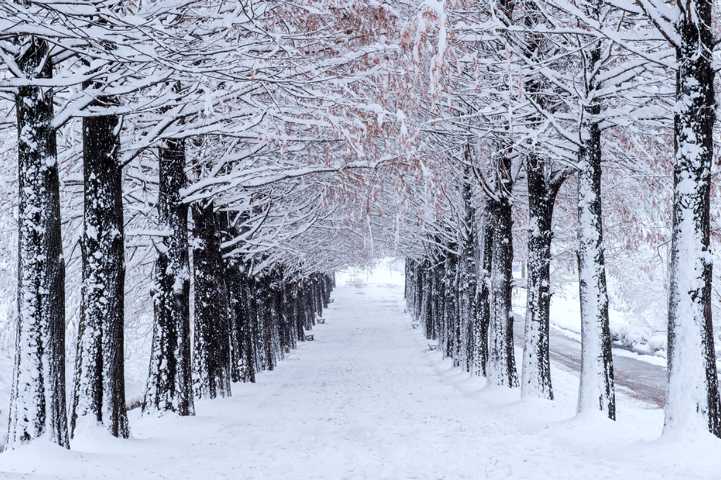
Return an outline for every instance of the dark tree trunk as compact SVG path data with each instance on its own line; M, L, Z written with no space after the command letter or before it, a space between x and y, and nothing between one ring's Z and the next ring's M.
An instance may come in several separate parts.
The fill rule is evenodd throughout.
M302 288L301 283L297 282L294 287L293 290L294 316L296 324L296 333L298 341L305 341L305 331L304 326L306 321L305 318L305 310L303 301Z
M434 278L431 262L425 259L424 264L424 278L423 293L422 324L424 328L425 337L429 340L433 338L433 296L434 296L432 280Z
M444 310L443 314L445 327L445 356L453 359L455 365L456 345L456 338L458 318L457 297L457 256L453 253L448 252L446 257L445 266L444 289ZM451 245L449 249L454 250L456 245Z
M511 308L513 248L512 228L513 226L511 192L512 187L511 170L511 162L506 154L499 160L496 193L498 198L492 201L490 220L490 227L493 233L491 252L492 257L490 277L491 301L489 330L488 337L489 346L488 375L492 383L499 386L518 387L518 379L515 361L513 335L513 320Z
M225 264L225 276L228 293L229 311L231 312L230 319L230 357L231 365L230 369L232 382L241 382L242 372L245 368L242 344L241 325L244 313L242 306L242 300L240 296L243 289L241 276L236 259L229 259Z
M197 205L192 206L193 222L193 240L192 244L194 292L194 333L193 356L193 388L196 398L214 398L218 396L225 397L231 395L230 352L230 312L227 289L224 276L225 269L220 249L220 234L213 204Z
M232 257L223 262L224 273L226 281L229 311L229 323L231 375L231 382L255 382L255 376L254 355L248 305L248 286L249 280L241 257ZM223 212L216 214L222 242L230 241L236 239L239 235L247 232L243 230L239 230L235 225L243 223L247 218L247 214L240 213L233 222L234 212Z
M414 298L413 317L416 322L421 322L423 315L424 296L425 290L424 286L425 276L422 261L418 261L415 263L414 284Z
M577 180L578 204L578 257L581 318L582 354L578 412L602 411L611 419L615 419L615 398L614 377L608 314L608 302L603 241L601 181L601 133L599 123L601 108L600 100L596 97L598 88L596 76L601 54L601 44L596 44L587 53L587 71L591 72L587 79L587 95L590 100L584 108L580 125L580 143ZM596 16L600 7L596 6Z
M314 274L312 283L313 287L313 296L315 308L318 317L321 318L323 317L323 307L322 296L319 277L317 274Z
M154 327L148 376L143 405L143 412L170 411L182 416L194 415L192 383L190 328L190 279L188 251L188 208L181 200L180 190L187 185L185 149L184 140L167 140L159 151L159 194L158 207L159 227L166 231L158 250L158 256L153 274Z
M546 178L546 166L544 161L533 153L527 159L527 176L529 211L527 295L522 376L522 396L531 396L553 400L549 352L550 294L550 272L553 210L556 195L562 179L550 184Z
M315 302L313 301L312 288L312 280L309 278L304 281L305 286L304 290L304 294L306 307L306 330L312 330L312 328L315 324L315 318L316 314L315 307Z
M251 348L253 355L253 371L257 372L263 369L262 355L263 351L261 337L260 339L261 326L258 315L258 304L257 300L258 290L258 283L255 277L249 275L246 289L247 293L246 302L248 314L248 318L250 333L250 340L252 344Z
M243 311L245 315L241 324L241 333L243 344L242 344L245 360L246 369L242 381L249 382L255 383L256 379L256 367L255 338L254 338L257 320L255 308L250 299L251 291L251 280L246 276L244 284L242 301Z
M427 315L425 329L425 334L427 339L436 340L438 307L437 305L438 291L436 267L434 264L435 260L431 258L428 262L428 283L427 283L429 292L428 297Z
M713 155L713 128L715 120L713 9L713 3L708 0L692 0L683 4L685 9L679 11L676 29L680 36L680 44L676 50L677 69L676 108L674 120L674 193L670 291L668 315L668 381L666 399L664 432L707 429L717 436L721 435L721 424L711 305L712 267L709 240L709 196Z
M411 274L412 276L411 265L411 259L406 257L404 267L405 267L404 274L404 298L406 302L406 310L408 310L410 298L411 298L411 285L412 281Z
M279 348L275 349L279 354L280 359L284 359L284 354L289 352L290 348L290 343L286 321L285 310L283 303L283 286L282 273L277 271L273 273L273 280L271 284L271 305L275 328L273 332L277 332L276 341Z
M423 265L421 261L415 261L414 264L414 313L414 318L419 321L422 313L424 288L425 273L423 269Z
M531 152L526 158L527 186L529 209L528 251L527 266L528 270L524 344L521 387L522 397L530 396L548 399L553 399L549 353L550 289L550 271L553 211L556 194L565 178L565 173L558 172L554 175L552 162L535 152ZM528 30L526 35L525 56L531 62L541 62L546 52L545 44L546 36L534 30L545 22L534 0L526 0L524 6L524 23ZM536 104L547 110L545 83L540 73L529 77L526 83L526 89ZM530 120L539 126L544 120L540 114L535 114Z
M445 260L437 257L434 271L435 283L434 321L435 327L435 337L439 340L439 344L443 344L445 337L445 326L444 322L445 300L445 286L444 282L445 274Z
M321 274L320 277L322 297L323 308L326 309L328 308L330 301L330 288L328 276L325 274Z
M290 349L296 349L298 340L296 327L297 327L296 313L295 310L296 304L294 294L294 285L289 281L283 283L282 300L282 305L285 322L288 341Z
M272 302L272 295L269 276L265 274L259 280L257 299L257 306L259 329L259 348L262 354L261 361L263 370L273 370L275 367L275 357L273 349L273 325Z
M476 342L475 367L475 374L485 376L487 375L488 349L488 334L490 319L490 275L492 263L492 252L493 232L491 228L490 219L488 212L486 212L483 224L482 243L480 247L479 258L480 263L477 286L476 298L474 307L475 313L475 327L474 338Z
M127 438L129 433L124 387L124 283L125 276L122 189L122 169L119 160L121 117L111 115L83 118L84 196L84 225L82 243L82 296L79 323L71 424L71 434L75 434L79 419L88 416L105 425L112 435ZM96 102L96 106L113 107L119 105L115 97L101 97Z
M65 368L64 265L62 250L56 138L56 132L51 123L54 115L52 91L36 87L20 87L16 96L16 107L18 138L18 172L19 194L18 227L18 285L17 294L18 312L13 376L9 410L8 448L13 448L18 444L43 436L64 447L69 447L66 415ZM16 61L28 78L51 78L53 73L52 61L48 58L49 50L47 42L31 37L23 56Z
M454 311L453 338L453 365L457 367L462 365L464 348L463 341L463 321L461 315L461 309L462 305L461 292L460 288L462 275L461 269L462 269L461 259L456 255L455 275L454 278L453 292L455 313Z
M475 351L474 346L474 323L475 319L474 306L477 284L476 248L477 242L476 212L473 202L471 183L471 175L470 168L465 169L462 193L464 212L461 247L460 251L461 255L459 269L459 311L461 322L462 334L461 357L463 366L468 372L472 371ZM467 161L471 161L470 146L467 150Z
M226 265L226 278L228 282L228 289L230 305L232 313L231 318L231 378L233 382L255 382L254 358L250 320L250 313L248 309L248 282L246 274L242 270L242 266L238 260L229 260Z
M287 301L286 309L288 313L290 325L291 334L294 338L294 341L297 347L298 342L304 340L301 338L302 326L302 322L301 315L299 311L298 294L298 286L297 281L293 281L288 284L286 291L286 303Z

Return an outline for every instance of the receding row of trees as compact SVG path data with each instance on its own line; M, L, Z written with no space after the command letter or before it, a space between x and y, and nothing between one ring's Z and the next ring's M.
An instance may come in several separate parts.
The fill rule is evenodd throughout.
M549 357L552 239L561 226L554 226L554 209L559 192L572 187L572 201L563 200L574 212L574 242L565 241L577 262L581 321L582 351L578 410L616 417L604 230L605 180L643 169L646 175L669 179L657 191L627 192L629 207L640 219L646 199L673 195L668 235L657 249L669 244L667 342L668 374L665 411L665 431L706 429L721 437L721 418L712 321L712 271L710 193L715 123L713 2L701 0L670 6L659 2L631 2L531 0L520 2L499 0L482 6L466 1L427 4L407 36L407 44L422 67L416 76L417 88L427 94L407 103L415 118L424 168L420 183L408 176L410 211L404 228L409 232L406 295L410 310L425 328L427 337L437 339L444 354L469 371L487 376L492 384L520 388L523 395L553 399ZM514 223L520 216L527 219L526 263L528 272L524 348L520 378L515 364L511 305ZM674 172L671 179L664 157ZM435 197L426 191L443 192Z
M124 389L124 311L125 269L123 203L120 165L117 156L121 142L118 116L95 116L83 121L84 203L82 249L82 293L69 427L66 415L65 366L64 270L60 228L59 177L56 159L56 131L51 127L53 98L35 87L20 89L17 96L19 187L20 200L17 340L10 408L8 447L43 436L65 447L86 419L105 426L113 436L128 437L129 430ZM158 216L161 230L153 281L152 294L155 319L147 385L142 408L144 412L169 411L182 415L194 415L193 399L230 396L232 382L254 382L256 371L272 370L279 359L305 337L330 300L334 280L329 274L289 275L281 265L254 274L250 262L241 256L223 256L222 237L232 235L231 211L219 212L204 200L190 205L192 224L189 234L189 206L180 195L187 182L183 141L171 139L159 149L159 182ZM193 297L192 342L191 337L191 279Z
M265 2L167 2L162 6L124 2L39 2L23 0L0 5L0 49L4 76L0 90L15 106L16 119L3 125L17 134L18 188L18 269L16 337L7 447L43 437L64 446L87 425L101 424L115 437L129 436L125 388L126 276L149 286L154 321L143 412L194 415L194 399L230 396L232 382L255 382L256 371L269 370L305 337L329 303L338 258L315 258L312 252L335 239L327 197L343 193L328 181L347 163L319 163L316 159L324 145L337 141L317 111L322 99L313 92L315 78L331 68L342 69L356 60L352 55L339 62L326 62L336 52L320 49L307 22L314 15L317 22L343 21L321 10L296 12ZM142 228L143 249L152 260L146 270L126 271L127 224ZM67 241L77 217L81 222L77 243L81 268L78 277L65 275ZM66 339L66 285L80 290L76 339ZM76 345L71 398L66 402L66 342ZM63 202L63 186L82 184L82 206L69 206ZM323 240L307 233L321 226ZM297 65L298 56L309 59L309 66ZM139 162L138 170L128 174L129 166ZM79 178L66 174L80 170Z

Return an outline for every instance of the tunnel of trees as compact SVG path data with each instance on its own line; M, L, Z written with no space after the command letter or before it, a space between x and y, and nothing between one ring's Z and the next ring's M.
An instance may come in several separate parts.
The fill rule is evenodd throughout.
M128 408L140 408L145 415L194 415L196 400L230 396L236 382L253 382L262 371L281 368L285 356L308 338L330 302L337 270L388 255L405 258L406 307L423 332L454 365L499 387L520 388L523 397L554 398L549 351L550 302L557 285L556 272L573 272L577 280L582 344L578 412L617 418L608 295L612 285L622 285L629 297L641 292L668 307L664 317L668 370L664 431L702 429L721 436L721 417L712 313L719 305L712 266L720 223L713 173L716 109L712 2L692 0L683 3L532 0L388 2L177 0L161 1L10 0L0 3L0 152L3 194L0 223L12 241L2 244L3 293L16 299L16 313L0 326L14 334L0 339L14 351L7 448L42 437L66 447L90 419L117 437L129 437ZM147 383L141 399L126 397L126 360L139 354L127 342L146 334ZM525 317L513 316L513 289L526 290ZM522 322L523 354L518 364L514 352L514 322ZM145 329L136 322L140 311L153 320ZM514 276L514 268L523 268L523 283Z

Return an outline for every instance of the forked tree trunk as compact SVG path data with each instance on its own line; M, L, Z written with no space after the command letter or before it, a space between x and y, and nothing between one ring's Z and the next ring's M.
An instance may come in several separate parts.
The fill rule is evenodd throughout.
M124 387L124 287L125 274L124 251L124 229L122 195L122 169L119 159L121 117L111 115L83 118L84 196L84 225L82 241L82 271L81 302L71 420L71 435L75 434L81 419L86 416L104 425L112 435L125 438L129 436ZM104 107L118 106L118 100L113 97L100 97L95 104Z
M709 194L713 153L713 128L715 120L714 70L712 53L714 48L712 2L708 0L692 0L683 4L688 8L679 12L676 29L680 35L680 45L676 52L677 66L676 108L674 122L675 136L673 226L671 252L671 274L668 316L668 380L666 398L664 433L707 429L717 436L721 435L721 425L711 306L712 264L709 243Z
M18 315L16 327L15 352L9 411L8 448L13 448L20 443L43 437L64 447L69 447L66 416L65 365L64 266L62 251L56 133L51 124L54 114L52 90L35 87L20 87L16 96L16 106L18 141L18 172L19 194L18 225L18 284L17 295ZM16 61L28 78L51 78L54 71L47 42L31 37L23 56Z
M562 181L563 176L551 184L547 179L543 160L534 154L528 157L526 170L527 174L529 211L527 296L521 389L523 398L528 396L553 400L549 351L550 295L550 272L553 210L555 198Z
M153 278L154 325L149 370L143 405L143 413L172 411L182 416L195 415L192 386L190 326L190 272L188 250L188 207L181 200L180 190L187 185L185 146L184 140L167 140L159 151L159 193L158 206L159 226L166 231L159 248Z

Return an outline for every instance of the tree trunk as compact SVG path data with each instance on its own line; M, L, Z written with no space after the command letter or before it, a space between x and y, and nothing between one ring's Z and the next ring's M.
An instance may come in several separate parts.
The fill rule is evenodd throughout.
M529 396L553 400L549 352L550 290L550 272L553 210L556 195L558 188L554 185L549 185L545 177L544 161L533 153L527 159L527 173L529 212L527 295L521 389L523 398Z
M56 133L51 124L54 115L52 91L36 87L20 87L16 96L16 107L18 138L18 172L19 194L18 227L18 286L17 293L18 315L16 329L15 354L9 411L8 448L13 448L20 443L43 437L64 447L69 447L66 413L65 370L64 263L62 251ZM17 64L28 77L51 78L54 71L47 42L31 37L27 48Z
M220 250L220 236L213 204L197 205L192 206L193 222L193 242L194 318L193 369L193 388L196 398L208 398L231 396L230 351L230 312L227 289L224 277L225 270Z
M258 307L257 302L258 282L254 276L249 276L246 288L247 293L246 300L246 308L248 312L248 318L250 334L250 340L252 344L251 350L253 355L253 368L254 372L262 371L262 346L260 338L260 325L258 317Z
M124 387L124 281L125 277L122 190L122 168L119 161L121 119L116 115L83 118L84 186L84 225L82 243L82 296L79 323L71 424L71 435L75 434L80 418L87 416L104 425L112 435L127 438L129 433ZM96 102L97 106L110 107L119 105L115 97L101 97Z
M475 314L474 338L476 343L475 346L476 352L474 356L475 364L475 375L487 376L488 357L489 353L488 340L488 335L490 319L490 276L492 264L492 255L493 233L490 220L490 214L488 208L484 214L482 241L480 248L479 257L480 266L478 275L476 296L474 308Z
M579 151L578 190L578 258L581 319L582 355L578 409L578 413L601 410L611 419L615 419L615 400L614 377L609 324L602 223L601 190L601 159L600 128L594 120L600 113L600 105L594 102L584 116L581 135L582 146Z
M250 320L248 308L247 276L242 270L242 266L236 258L227 262L226 271L226 279L228 279L228 289L231 312L231 381L236 382L255 382L255 377Z
M274 271L272 277L272 302L271 304L274 321L278 347L276 351L280 353L280 359L283 359L285 354L289 352L290 348L290 341L287 328L284 304L283 285L282 273L279 271Z
M674 125L675 136L673 225L671 253L671 272L668 317L668 380L666 398L664 432L708 430L717 436L721 435L721 423L711 308L712 258L709 246L709 198L710 180L713 157L713 129L715 117L714 73L712 55L714 44L712 29L712 2L705 0L692 0L686 4L689 10L680 11L676 29L680 34L680 47L676 50L678 68Z
M497 386L518 387L518 379L515 361L513 334L513 320L511 307L513 247L512 229L513 223L511 193L512 186L511 173L511 162L506 154L499 161L496 185L497 199L492 200L490 227L493 233L491 252L492 256L490 278L491 297L489 331L488 336L489 348L488 371L489 380Z
M167 140L159 151L159 194L158 207L159 225L166 233L158 250L158 256L153 274L154 325L149 370L143 405L143 412L160 411L170 411L182 416L194 415L190 345L190 280L188 250L188 208L181 200L180 190L187 185L185 149L184 140Z
M433 292L432 285L433 271L429 261L425 260L423 265L424 265L423 302L421 321L426 339L432 339L433 323Z
M438 313L438 281L437 268L434 264L436 259L430 258L428 264L428 286L429 292L427 321L425 334L427 339L433 340L437 340L437 333L438 329L437 325Z
M259 279L258 286L257 301L259 346L261 357L262 370L272 370L275 368L275 357L273 349L273 317L271 308L272 298L269 274L265 274ZM309 301L314 302L312 294Z
M319 318L323 318L323 310L324 306L323 306L321 289L319 275L314 273L313 278L313 293L316 311Z
M445 340L445 325L444 321L445 301L445 287L444 283L445 273L445 262L442 257L435 258L436 264L434 271L435 281L435 286L434 293L435 297L434 308L434 320L435 330L434 335L438 340L440 346Z
M454 359L456 350L455 341L457 317L458 312L457 303L457 278L456 274L457 266L457 255L448 252L445 260L444 291L444 308L443 312L445 336L444 351L444 356Z
M305 323L305 311L302 292L302 287L300 282L296 282L293 289L294 316L296 324L296 333L298 341L305 341L305 331L304 327Z
M462 193L464 208L464 223L462 233L460 268L459 297L459 310L462 332L461 358L463 367L470 373L473 368L475 351L474 328L475 319L474 305L477 286L476 246L477 242L476 211L472 203L471 176L470 170L466 169L464 173L464 180ZM468 159L470 161L470 152Z
M313 300L312 285L312 278L305 279L305 290L306 312L306 316L308 323L306 327L307 330L311 330L315 323L316 316L315 303Z

